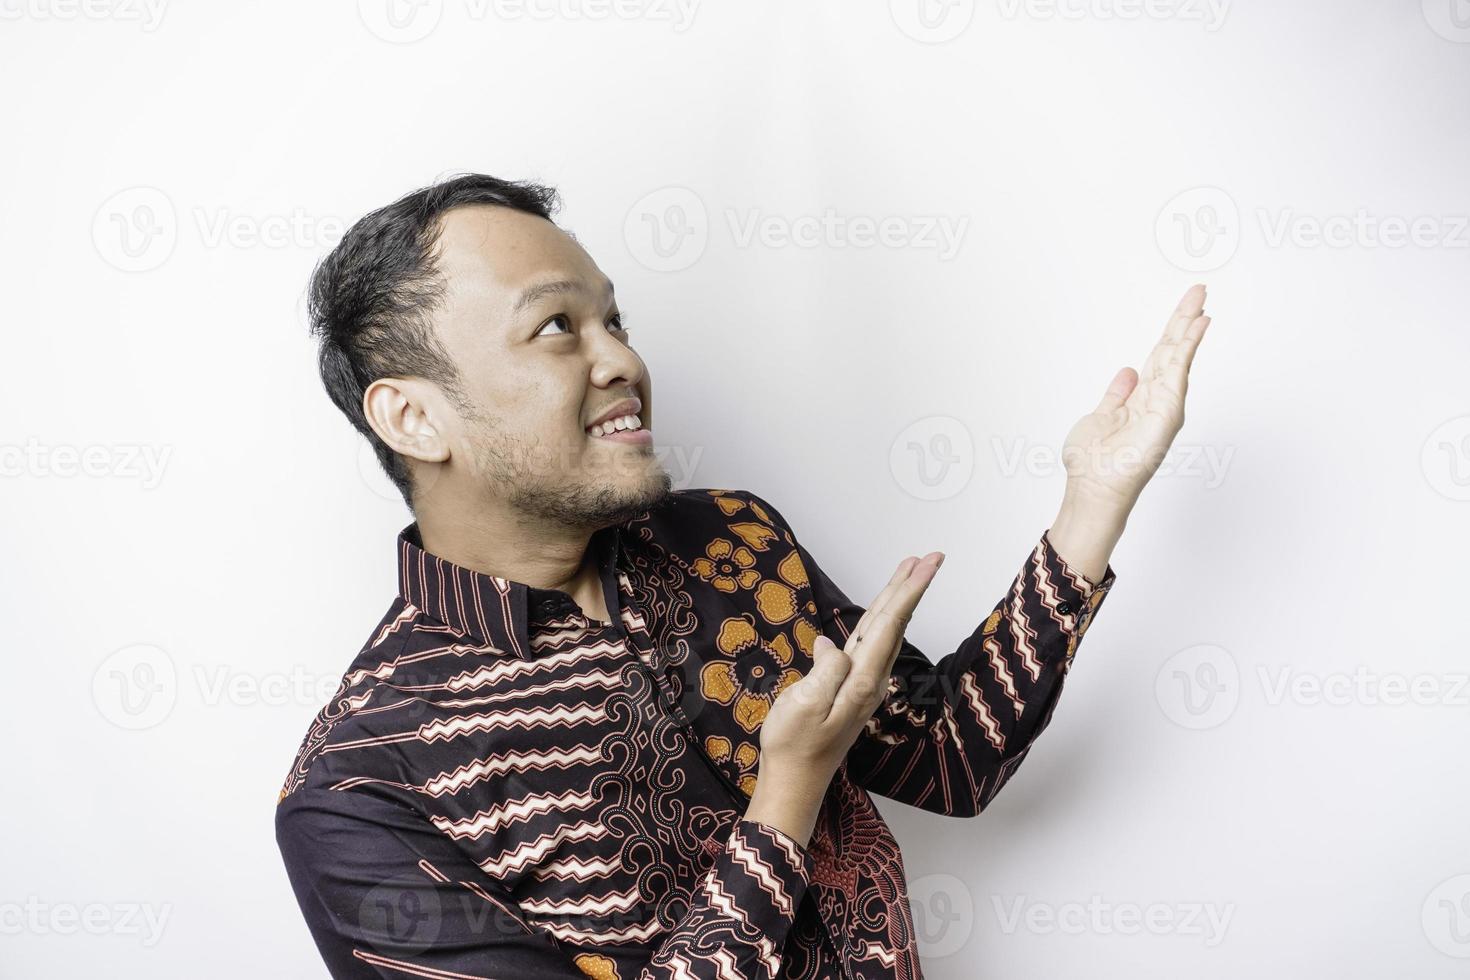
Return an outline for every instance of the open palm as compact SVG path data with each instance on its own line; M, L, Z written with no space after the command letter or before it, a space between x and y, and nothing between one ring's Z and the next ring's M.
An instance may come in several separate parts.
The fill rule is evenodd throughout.
M1069 494L1128 511L1158 467L1184 421L1184 406L1190 368L1197 348L1211 320L1202 312L1207 289L1196 284L1184 294L1140 372L1125 366L1114 377L1097 408L1073 425L1063 446L1063 459L1067 470Z

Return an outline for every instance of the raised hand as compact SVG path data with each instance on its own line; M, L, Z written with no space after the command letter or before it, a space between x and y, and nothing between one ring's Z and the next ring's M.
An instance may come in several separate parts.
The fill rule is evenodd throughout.
M1193 286L1184 294L1140 372L1128 366L1117 372L1097 408L1074 424L1064 443L1063 458L1068 474L1067 494L1074 504L1111 512L1124 519L1157 469L1183 423L1185 398L1193 356L1211 321L1203 312L1206 290L1203 284Z
M842 649L820 634L814 646L814 665L803 678L782 690L762 724L760 775L746 817L771 823L806 844L822 799L837 768L883 699L909 620L945 556L935 551L920 559L908 556L866 611Z

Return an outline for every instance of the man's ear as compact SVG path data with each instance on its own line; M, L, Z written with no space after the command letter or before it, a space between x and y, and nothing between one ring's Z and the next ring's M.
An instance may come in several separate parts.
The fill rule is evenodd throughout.
M446 400L436 386L417 378L381 378L373 382L364 392L363 409L368 423L380 439L398 454L425 462L443 463L450 455L448 433L442 422L448 418L449 407Z

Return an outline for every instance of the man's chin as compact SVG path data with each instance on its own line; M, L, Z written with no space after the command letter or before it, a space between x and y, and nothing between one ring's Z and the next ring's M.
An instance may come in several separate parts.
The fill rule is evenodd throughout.
M624 505L618 518L608 521L609 524L620 524L634 519L647 511L658 508L668 501L672 494L672 481L670 475L659 467L651 472L642 484L630 490L622 497Z
M547 486L524 490L517 494L515 503L521 510L566 524L594 529L627 523L666 503L673 493L671 476L660 467L653 467L635 479L630 476L618 480L594 481L579 487Z

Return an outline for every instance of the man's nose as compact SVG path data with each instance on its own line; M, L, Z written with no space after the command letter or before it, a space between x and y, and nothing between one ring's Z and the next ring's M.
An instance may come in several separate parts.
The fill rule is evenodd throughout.
M588 341L592 346L592 381L599 387L608 387L621 383L634 387L642 380L645 368L641 359L633 349L608 331L599 331L587 336L595 338Z

